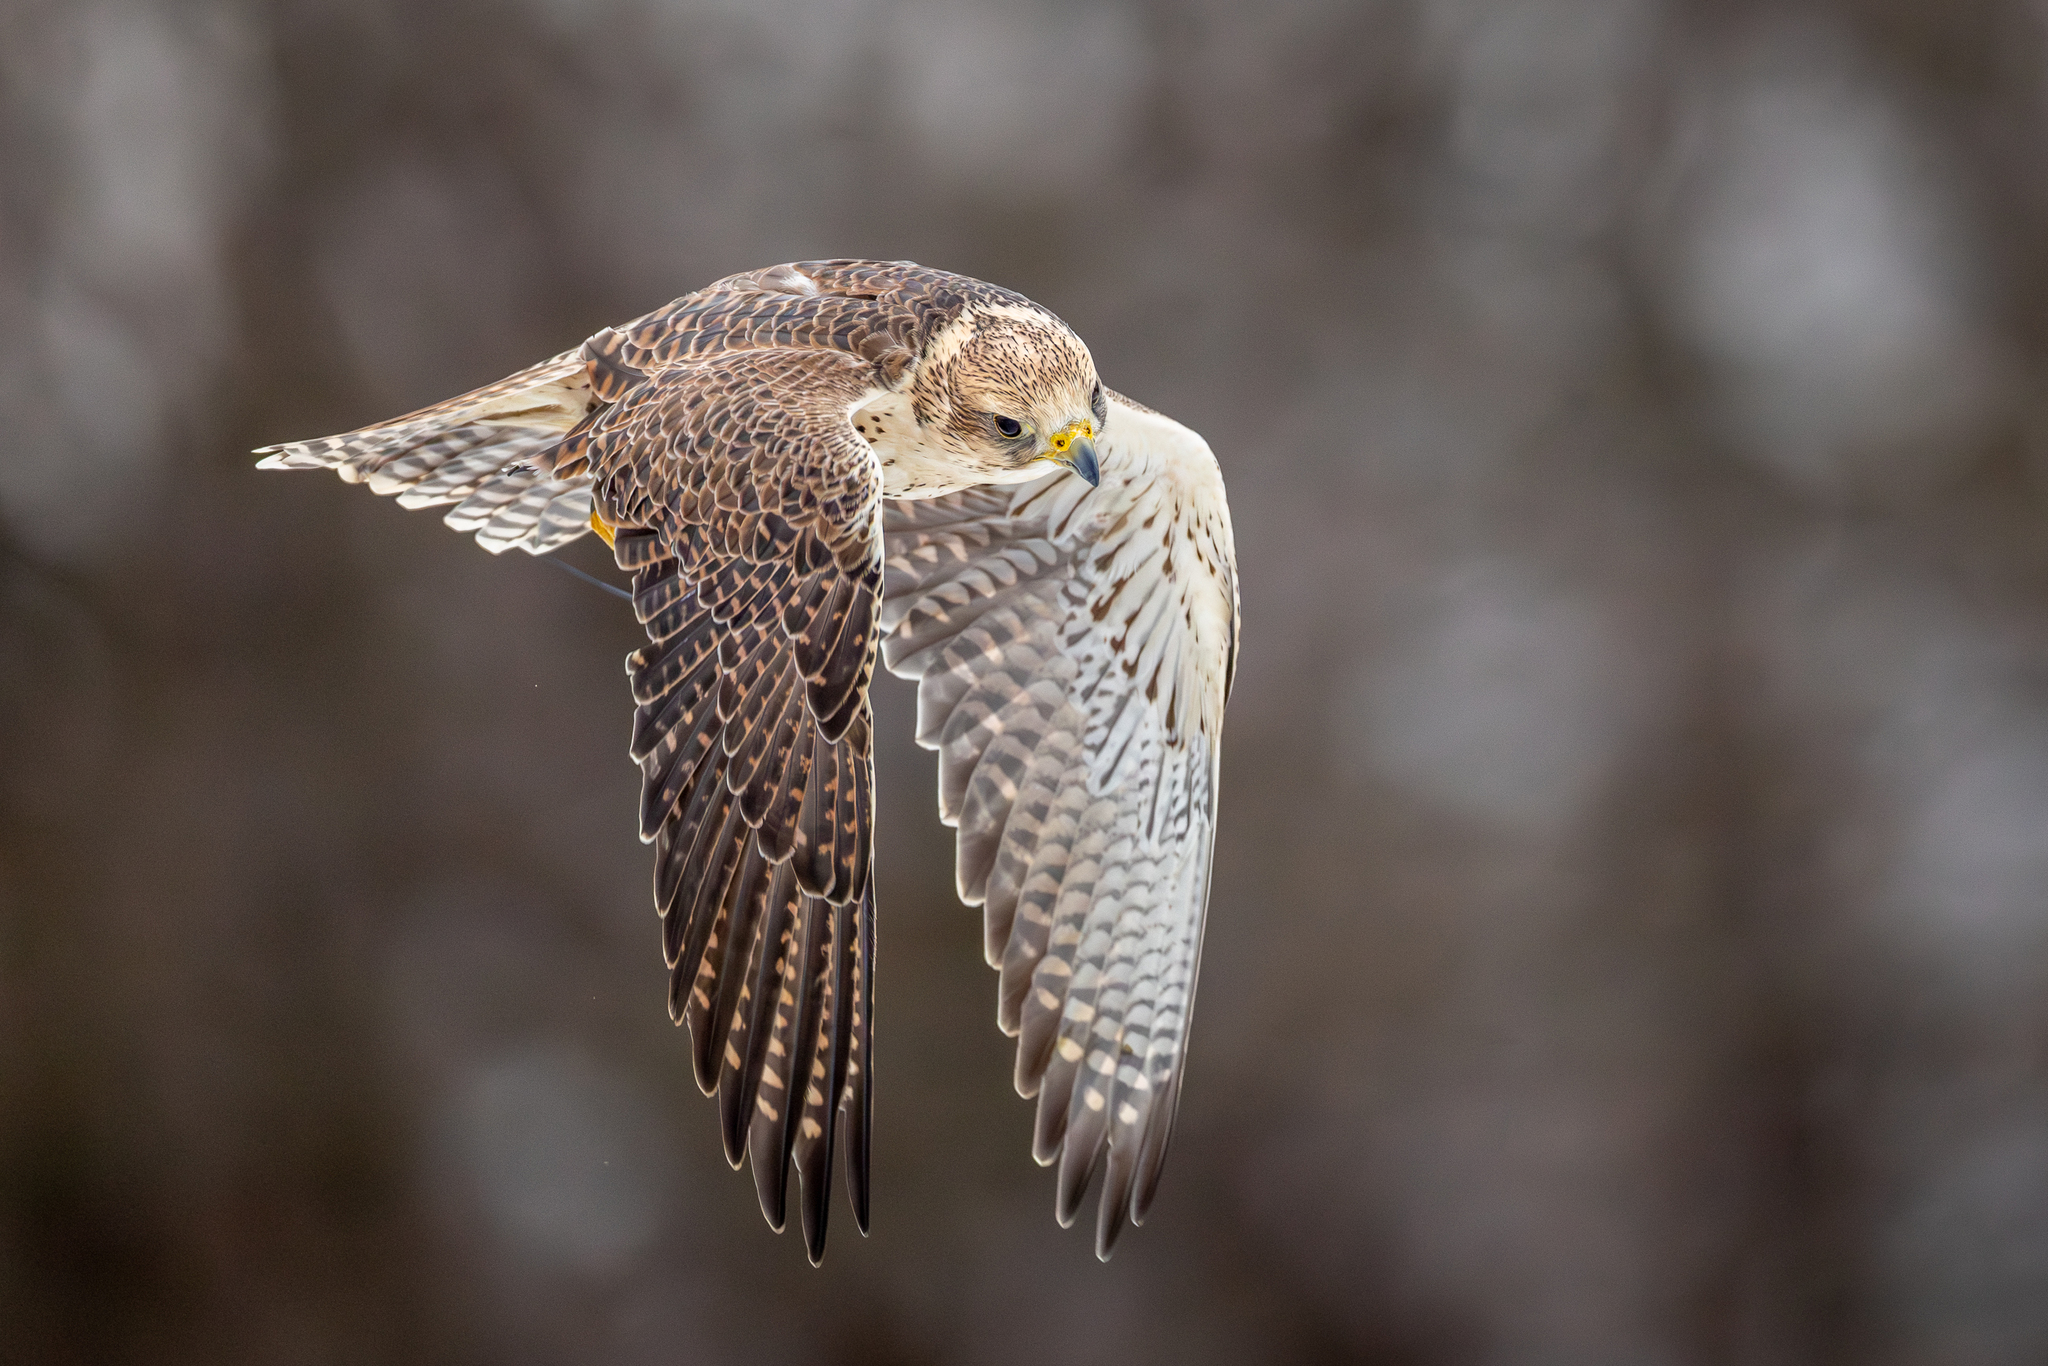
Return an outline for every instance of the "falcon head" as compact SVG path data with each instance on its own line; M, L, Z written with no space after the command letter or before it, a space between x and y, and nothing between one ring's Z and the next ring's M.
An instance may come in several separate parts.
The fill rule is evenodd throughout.
M1057 317L1036 308L1004 304L971 310L935 339L913 387L919 408L930 415L922 424L939 434L948 453L981 483L1019 483L1042 476L1048 462L1069 469L1094 486L1100 477L1095 446L1108 414L1103 390L1086 344Z

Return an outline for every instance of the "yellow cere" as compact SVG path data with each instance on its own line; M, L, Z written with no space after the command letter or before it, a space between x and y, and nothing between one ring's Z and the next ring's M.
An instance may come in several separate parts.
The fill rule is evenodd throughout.
M1095 428L1093 421L1083 420L1071 423L1050 437L1050 448L1041 458L1056 459L1065 455L1076 438L1094 440Z

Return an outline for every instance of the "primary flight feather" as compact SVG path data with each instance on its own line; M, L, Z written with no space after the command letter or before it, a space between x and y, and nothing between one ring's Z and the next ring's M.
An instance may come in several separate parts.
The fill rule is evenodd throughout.
M1017 1040L1016 1087L1038 1101L1033 1156L1058 1170L1056 1214L1067 1225L1099 1168L1096 1252L1106 1258L1125 1220L1142 1222L1157 1185L1178 1098L1214 845L1220 728L1237 652L1237 586L1230 524L1218 464L1198 434L1102 387L1086 345L1056 316L1016 293L905 262L826 261L786 265L730 277L498 383L395 420L335 437L265 448L261 468L328 468L412 507L454 505L444 520L490 549L546 553L595 528L633 579L633 605L651 640L626 660L636 708L630 752L643 771L640 835L653 845L672 1018L690 1025L697 1083L718 1098L728 1160L750 1162L767 1222L782 1229L792 1164L810 1259L822 1257L834 1146L843 1147L855 1220L868 1228L874 939L871 677L876 660L918 684L917 742L939 752L939 815L958 830L958 895L984 908L987 962L1000 970L998 1023Z

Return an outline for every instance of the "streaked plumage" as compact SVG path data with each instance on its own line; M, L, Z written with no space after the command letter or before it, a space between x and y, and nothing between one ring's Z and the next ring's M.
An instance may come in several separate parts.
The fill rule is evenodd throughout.
M673 1018L690 1025L698 1084L718 1096L728 1160L750 1159L764 1214L780 1230L793 1161L809 1254L822 1256L834 1145L843 1145L856 1221L867 1229L874 930L870 681L878 649L890 670L918 681L918 743L939 751L940 817L958 829L958 895L984 907L987 961L1000 970L998 1023L1018 1040L1016 1086L1039 1103L1033 1155L1058 1167L1057 1215L1069 1223L1096 1168L1104 1170L1096 1249L1106 1258L1125 1218L1141 1222L1155 1191L1177 1102L1214 842L1220 728L1238 641L1234 555L1220 474L1205 442L1176 422L1101 388L1086 348L1055 316L1013 292L907 263L807 262L731 277L506 380L406 417L338 437L266 449L265 468L329 467L411 507L453 504L445 519L493 551L550 552L596 524L610 539L650 642L627 659L636 711L630 752L642 768L641 836L653 844Z

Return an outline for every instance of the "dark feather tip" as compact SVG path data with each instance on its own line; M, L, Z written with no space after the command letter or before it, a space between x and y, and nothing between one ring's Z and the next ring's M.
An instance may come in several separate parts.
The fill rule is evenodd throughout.
M777 1154L766 1150L780 1147L772 1141L749 1144L757 1195L764 1217L772 1230L780 1234L786 1225L786 1201L788 1166L786 1158L777 1162Z
M1061 1155L1055 1216L1062 1229L1071 1227L1085 1196L1098 1163L1092 1159L1094 1154L1082 1158L1071 1144Z
M808 1256L813 1267L821 1264L825 1247L831 1189L830 1172L831 1154L829 1144L821 1138L817 1155L823 1159L815 1168L800 1168L799 1175L801 1190L801 1222Z
M864 1078L853 1089L838 1115L845 1151L849 1202L859 1231L864 1237L869 1233L871 1205L870 1155L872 1115Z
M722 1142L728 1162L736 1170L740 1169L746 1154L747 1121L753 1108L752 1099L744 1089L746 1080L744 1062L736 1068L729 1057L720 1072L718 1096L719 1117ZM736 1024L728 1040L728 1051L735 1050L735 1043L743 1048L747 1041L742 1026Z

